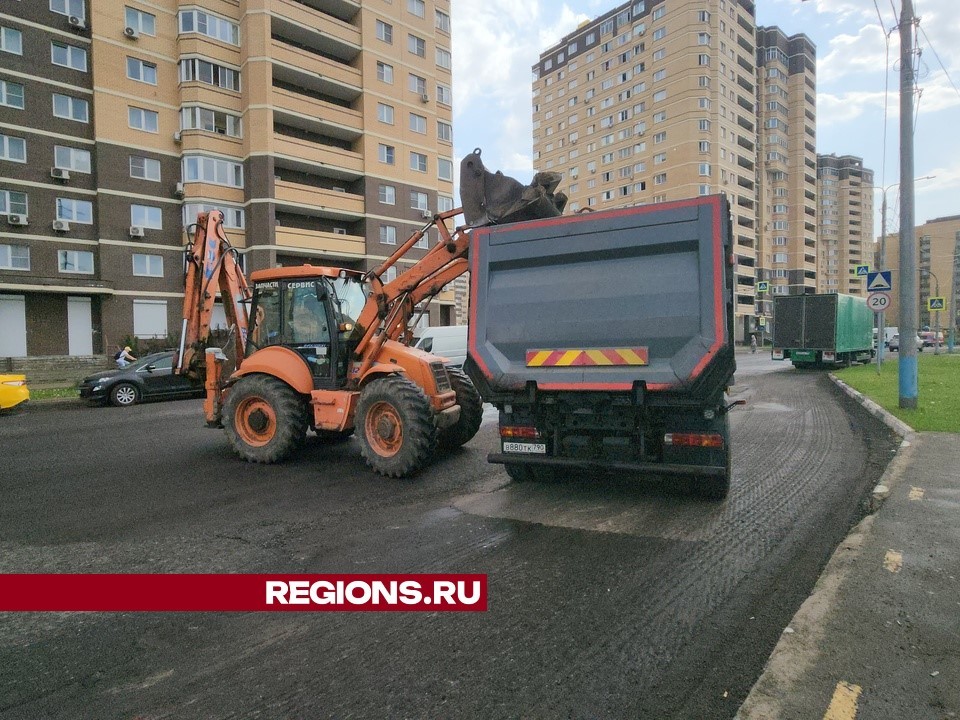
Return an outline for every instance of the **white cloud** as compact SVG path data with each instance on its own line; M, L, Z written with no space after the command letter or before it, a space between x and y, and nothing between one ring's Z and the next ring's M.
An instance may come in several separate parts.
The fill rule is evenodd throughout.
M882 76L883 68L888 65L884 35L878 24L874 23L863 26L856 35L840 34L830 40L828 53L818 56L817 69L817 78L819 83L829 83L855 73L869 73L874 76ZM890 60L896 57L898 52L898 43L892 43Z
M885 95L883 91L853 91L834 93L818 92L817 101L817 120L818 126L827 126L849 122L857 119L869 112L883 112ZM890 95L890 118L896 117L897 101L895 93Z

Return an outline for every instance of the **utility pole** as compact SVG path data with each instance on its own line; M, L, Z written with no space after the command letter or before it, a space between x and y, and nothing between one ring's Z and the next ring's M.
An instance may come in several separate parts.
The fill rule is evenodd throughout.
M957 323L957 300L960 295L960 230L955 234L955 245L953 261L953 270L950 300L948 304L949 309L948 316L950 323L948 345L948 352L953 354L955 343L955 330Z
M912 0L903 0L899 27L901 51L900 58L900 167L901 209L899 247L900 263L900 342L898 367L899 373L899 408L916 409L918 402L918 378L916 345L918 310L914 207L914 69L913 38L915 19Z

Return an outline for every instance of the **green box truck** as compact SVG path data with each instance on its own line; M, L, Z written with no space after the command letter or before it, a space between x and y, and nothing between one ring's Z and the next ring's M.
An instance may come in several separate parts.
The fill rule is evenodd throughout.
M774 322L772 359L777 360L791 360L796 368L848 365L856 362L869 361L873 353L874 314L868 307L864 298L842 293L777 296L774 302Z

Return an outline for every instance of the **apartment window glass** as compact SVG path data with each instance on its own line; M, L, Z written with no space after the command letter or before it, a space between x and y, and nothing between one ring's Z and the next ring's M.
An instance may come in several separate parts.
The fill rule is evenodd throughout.
M388 104L378 103L378 121L391 125L394 124L394 108Z
M711 168L709 163L699 163L699 176L710 176L711 172Z
M152 300L133 300L133 325L134 335L139 338L166 338L168 333L167 324L167 302Z
M163 277L163 257L159 255L155 255L134 253L132 256L133 276L156 277Z
M5 215L16 214L26 216L28 213L28 198L27 194L23 192L4 190L0 190L0 215Z
M57 13L69 16L73 16L85 18L85 7L84 0L50 0L50 10Z
M666 173L662 173L654 176L654 185L662 185L666 183L667 177Z
M441 67L450 70L452 67L452 60L450 51L438 47L436 50L436 64Z
M197 129L238 138L242 136L241 120L239 116L216 110L195 106L181 109L180 120L181 129Z
M426 54L425 49L426 45L424 39L408 33L408 50L409 52L424 59Z
M389 44L392 44L393 30L393 26L381 20L376 20L376 37L380 40Z
M30 270L30 250L28 246L12 245L0 245L0 269L9 270Z
M378 149L378 160L382 163L393 165L395 162L395 147L393 146L383 144L379 144Z
M0 105L21 109L24 109L24 85L8 81L0 80Z
M153 85L157 85L157 65L152 63L128 56L126 61L127 65L127 77L133 80Z
M427 118L423 116L414 113L410 113L409 120L409 126L411 131L422 134L426 134L427 128Z
M85 72L87 71L87 53L85 49L80 47L56 42L51 42L51 61L53 64Z
M410 156L410 169L420 172L427 172L427 158L426 154L411 151Z
M88 174L91 172L91 155L90 151L81 149L55 145L54 150L54 166L61 169Z
M130 177L144 179L159 182L161 170L160 161L155 159L131 155L129 161Z
M422 95L426 93L426 79L414 74L410 74L408 77L408 89L417 94Z
M239 188L244 187L243 176L243 168L242 163L208 156L188 156L183 159L183 179L188 182L203 182Z
M390 245L396 245L396 227L392 225L380 225L379 229L380 243Z
M448 196L438 195L437 200L438 212L445 212L450 211L454 209L454 203L453 198Z
M446 105L452 105L452 92L449 86L441 84L437 84L437 102Z
M162 212L160 207L131 204L130 223L133 226L138 226L150 229L162 229Z
M240 91L240 76L239 71L197 58L180 60L180 82L186 82L195 81L216 86L222 88L236 91Z
M127 6L125 8L125 24L142 34L152 36L156 36L156 16L152 14Z
M25 139L8 135L0 134L0 160L5 160L22 163L26 163L26 143Z
M410 208L423 211L428 211L428 197L426 193L417 191L410 191Z
M236 23L221 17L199 10L181 10L179 14L179 30L180 34L189 33L198 33L234 45L240 45L239 27Z
M71 96L53 93L53 113L55 117L63 118L85 123L89 122L89 104L87 100Z
M128 109L128 123L131 128L153 133L158 132L158 112L130 106Z
M0 51L7 52L13 54L22 55L22 35L21 31L12 28L4 27L0 27Z
M66 250L60 250L58 253L58 267L60 272L67 273L92 274L94 271L94 257L92 252L88 251Z
M183 207L183 214L184 226L187 227L195 223L199 213L215 210L219 210L223 212L224 216L224 225L226 228L239 229L243 229L245 224L244 209L221 204L216 205L208 204L185 204Z
M654 102L659 102L665 100L667 96L667 90L661 90L654 93L653 98Z
M660 132L655 134L653 138L654 144L659 144L665 142L666 136L666 131Z
M437 126L438 130L438 139L447 142L452 142L452 124L438 120Z
M664 38L666 34L666 28L659 28L653 32L653 38L654 41L660 40Z
M83 224L92 224L93 217L92 212L92 202L90 201L67 198L56 198L56 219L68 221Z
M661 5L653 10L652 15L652 21L658 20L664 16L665 12L665 5Z
M787 253L774 253L774 263L787 263Z
M395 205L396 201L396 190L394 186L381 184L379 187L379 202L384 204Z
M654 165L664 164L667 159L667 155L664 151L664 153L659 153L655 155L653 159Z
M407 0L407 8L409 12L417 17L421 18L425 18L425 4L424 0Z
M388 84L393 84L394 80L394 70L393 66L383 62L377 61L377 79Z
M710 131L710 121L705 119L698 120L698 129L701 131L706 131L706 132Z
M453 181L453 165L452 160L441 158L438 161L438 177L443 180Z
M451 24L450 15L440 10L435 10L435 27L443 32L450 33L451 29Z

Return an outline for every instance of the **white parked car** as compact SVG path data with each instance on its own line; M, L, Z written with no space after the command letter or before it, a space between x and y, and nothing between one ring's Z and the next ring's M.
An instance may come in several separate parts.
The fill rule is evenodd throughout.
M900 345L900 335L893 335L889 341L888 348L892 351L899 351ZM924 344L923 339L916 335L915 339L916 343L916 347L919 352L923 351Z

